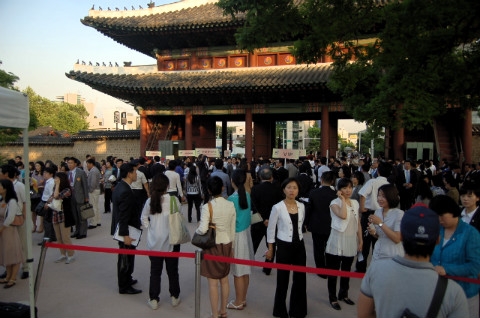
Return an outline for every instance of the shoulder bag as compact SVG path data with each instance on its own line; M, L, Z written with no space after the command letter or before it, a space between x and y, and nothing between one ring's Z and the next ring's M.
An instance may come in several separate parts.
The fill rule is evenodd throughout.
M169 243L173 245L188 243L192 239L186 226L186 221L184 217L180 212L177 203L176 197L170 195L170 203L169 226Z
M215 246L216 245L215 241L216 235L216 228L214 223L212 223L213 209L211 203L212 202L208 202L209 214L210 216L208 228L207 232L205 234L201 235L195 232L191 242L193 245L198 247L202 249L208 249Z
M440 309L446 290L448 282L448 279L442 276L439 276L432 300L430 304L429 308L427 312L426 318L432 318L436 317ZM402 312L401 318L421 318L413 313L407 308Z

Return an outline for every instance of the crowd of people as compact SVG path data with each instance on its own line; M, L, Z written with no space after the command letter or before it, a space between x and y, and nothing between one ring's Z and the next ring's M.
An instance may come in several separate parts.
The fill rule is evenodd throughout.
M314 264L318 269L366 272L358 302L358 317L369 317L376 311L379 316L399 316L407 308L421 316L426 314L438 276L478 278L480 271L480 215L477 211L480 204L480 172L475 164L464 164L463 168L443 161L436 164L431 160L389 160L367 156L318 157L310 156L299 159L259 159L255 161L233 158L208 158L204 155L180 160L164 160L157 156L149 160L142 157L125 160L111 156L99 161L88 154L83 162L73 157L66 158L57 165L50 160L30 162L31 213L26 213L24 186L25 172L20 156L0 167L0 263L6 270L0 281L6 289L15 286L17 274L22 267L21 278L27 278L25 225L11 226L15 215L22 215L25 220L33 223L33 232L44 233L44 238L69 245L72 238L79 240L87 237L89 231L102 226L99 205L99 195L105 195L104 213L112 213L111 234L121 238L118 243L120 249L136 249L135 231L144 228L147 236L147 250L178 253L180 245L169 244L169 215L172 204L188 204L187 220L198 223L197 234L205 234L213 222L216 228L215 246L203 251L208 254L253 260L261 243L265 239L265 261L291 265L306 266L307 255L303 235L311 231ZM251 266L203 260L200 272L208 281L212 317L227 317L227 310L243 310L247 305ZM274 317L307 317L306 273L293 272L289 305L286 300L290 283L290 270L277 270L276 285L272 313ZM479 317L479 285L462 281L450 281L440 310L444 317ZM180 302L180 288L177 258L151 257L150 281L148 306L158 309L161 276L164 262L168 276L171 304L176 307ZM120 294L137 294L143 292L133 286L138 282L133 278L135 255L119 254L117 264L118 290ZM320 272L319 277L326 279L331 309L340 310L343 303L352 306L356 303L349 296L349 278L341 277L338 291L337 278ZM402 277L394 271L415 276L423 272L422 280L400 288L403 294L390 296L381 289L401 283ZM55 262L69 264L75 261L74 251L61 249ZM93 204L93 217L86 219L81 215L84 203ZM230 289L228 277L231 270L234 278L235 297L229 301ZM417 287L418 283L433 287L427 290ZM61 200L61 208L54 208L55 200ZM263 273L270 276L271 268L263 268ZM419 289L424 292L413 299ZM253 221L252 214L260 216Z

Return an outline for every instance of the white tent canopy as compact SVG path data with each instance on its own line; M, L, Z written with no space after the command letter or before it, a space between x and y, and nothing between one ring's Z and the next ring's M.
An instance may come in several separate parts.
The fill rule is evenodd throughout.
M29 101L27 96L23 93L0 87L0 127L19 128L23 129L23 136L24 152L23 157L27 162L29 157L28 130L30 117L29 112ZM34 277L33 272L33 264L31 238L31 229L32 223L29 218L30 214L30 180L29 176L28 165L25 165L25 184L26 210L27 220L25 221L27 242L29 242L28 247L27 254L29 277L29 290L30 316L35 317Z

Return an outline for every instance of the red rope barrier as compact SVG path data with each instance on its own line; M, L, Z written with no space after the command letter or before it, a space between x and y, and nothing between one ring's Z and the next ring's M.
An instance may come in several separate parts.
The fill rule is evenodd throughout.
M319 268L314 268L305 266L291 265L284 264L232 258L230 257L216 256L203 253L203 259L208 260L246 265L250 266L285 270L315 274L355 278L364 278L364 273L350 272ZM149 256L164 257L191 258L195 258L195 253L191 252L164 252L144 250L123 249L115 248L94 247L77 245L70 245L47 242L44 245L47 247L63 249L114 254L123 254ZM480 279L477 279L465 277L449 276L447 274L447 278L470 283L480 284Z

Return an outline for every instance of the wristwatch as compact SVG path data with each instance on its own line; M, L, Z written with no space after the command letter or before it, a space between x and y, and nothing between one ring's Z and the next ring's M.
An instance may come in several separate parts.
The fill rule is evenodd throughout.
M378 226L381 227L383 226L383 223L379 223Z

